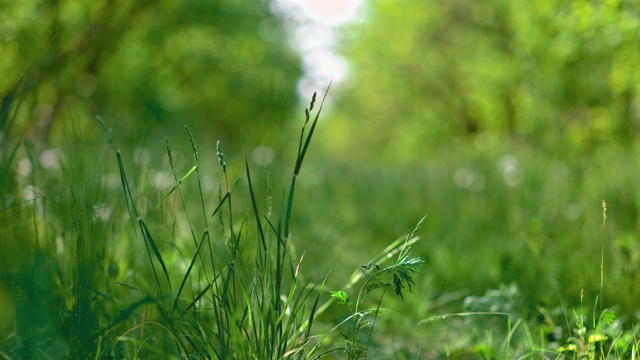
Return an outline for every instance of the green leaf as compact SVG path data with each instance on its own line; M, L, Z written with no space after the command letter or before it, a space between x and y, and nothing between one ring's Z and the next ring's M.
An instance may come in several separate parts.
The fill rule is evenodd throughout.
M339 291L332 291L330 292L330 296L334 298L338 301L339 304L347 306L351 306L352 304L349 295L345 292L341 290Z

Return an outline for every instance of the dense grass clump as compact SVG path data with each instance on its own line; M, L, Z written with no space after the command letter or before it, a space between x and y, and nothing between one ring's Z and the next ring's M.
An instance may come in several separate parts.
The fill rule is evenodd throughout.
M210 210L203 192L199 163L199 154L192 135L187 128L195 163L185 175L177 176L170 147L167 141L167 154L175 184L160 201L144 214L139 210L123 165L121 154L114 145L110 130L101 122L109 136L109 141L118 161L128 214L135 233L144 246L149 273L143 287L139 289L145 296L144 303L149 305L149 320L144 320L124 332L116 341L133 356L138 349L151 346L149 350L164 354L172 352L181 358L197 354L219 358L301 358L309 341L310 333L323 285L313 286L297 272L302 257L296 258L288 251L289 223L295 181L317 121L316 117L308 134L303 131L291 188L284 217L274 220L259 211L253 188L248 159L245 168L252 210L237 223L234 219L233 188L228 178L226 162L219 141L217 145L217 156L224 180L224 188ZM184 272L177 277L169 272L170 267L178 265L160 249L161 232L153 231L152 221L147 221L176 191L185 210L187 206L179 187L193 175L196 179L202 228L198 229L186 210L186 220L193 245L191 254L182 265ZM156 334L155 341L137 338L136 333L146 327ZM309 121L309 112L313 107L312 101L305 123ZM219 237L213 237L214 229L218 230ZM222 239L225 246L214 245ZM253 221L254 231L247 228Z

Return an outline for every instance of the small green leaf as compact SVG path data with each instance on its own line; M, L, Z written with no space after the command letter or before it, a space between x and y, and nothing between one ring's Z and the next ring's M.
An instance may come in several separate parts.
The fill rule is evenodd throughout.
M339 291L331 291L330 293L331 297L335 298L338 302L338 303L342 305L351 306L352 304L348 294L341 290Z

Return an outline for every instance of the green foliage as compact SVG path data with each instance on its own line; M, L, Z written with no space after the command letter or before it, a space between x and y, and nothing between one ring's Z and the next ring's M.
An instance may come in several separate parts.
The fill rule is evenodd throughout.
M638 134L637 115L633 110L639 83L634 67L640 58L637 3L629 0L597 1L565 0L521 1L399 1L377 0L368 3L365 21L347 27L343 33L345 39L341 51L351 62L351 74L339 97L335 137L339 140L340 152L350 151L363 160L372 150L380 158L413 161L421 159L426 150L436 150L459 137L467 137L485 132L502 139L528 143L569 153L592 151L597 144L632 143ZM367 120L364 128L357 119Z
M353 304L349 296L345 291L340 290L338 291L331 291L330 293L331 297L337 300L338 304L346 306L350 308Z
M3 171L2 203L0 209L2 242L0 290L1 305L0 352L6 358L39 356L92 358L183 357L197 355L217 358L300 359L313 352L311 333L325 280L316 286L299 272L304 255L299 257L292 251L288 234L294 185L322 109L321 103L312 122L309 116L315 102L315 94L306 116L287 205L277 220L263 215L258 206L248 157L244 165L252 211L234 220L239 213L233 205L234 199L222 147L218 142L217 155L225 189L216 200L204 192L199 151L191 132L187 132L195 164L182 176L167 139L165 143L174 186L150 195L127 169L128 159L121 152L104 120L97 118L115 155L120 197L116 186L101 188L104 174L87 171L82 142L78 139L58 165L62 171L41 176L33 168L30 179L16 173L15 161L9 161ZM15 146L7 155L12 159L27 155L31 165L36 166L29 146ZM106 195L125 200L119 206L101 198ZM193 188L198 199L194 201L186 198ZM28 195L19 196L22 189L31 189Z
M323 283L319 284L318 291L298 273L302 257L295 263L289 248L287 231L291 212L293 184L284 216L275 223L259 211L252 181L248 160L245 161L245 172L253 211L251 215L256 227L255 234L244 228L250 218L244 217L239 226L233 222L232 199L224 156L219 141L217 147L217 156L227 187L225 196L220 197L214 211L209 215L203 195L198 151L191 133L187 128L195 160L194 171L187 173L196 175L205 229L198 232L189 220L189 231L192 235L196 248L177 292L173 291L164 256L159 249L144 219L149 217L138 212L122 162L119 150L115 149L120 168L123 187L131 218L135 218L147 251L147 258L152 277L156 284L155 289L147 286L140 289L156 308L154 319L145 321L151 328L151 334L156 326L161 334L166 332L175 343L177 351L174 356L183 357L189 354L209 354L221 359L231 357L268 359L301 358L306 353ZM207 219L219 216L228 224L227 243L228 257L216 256ZM161 341L162 337L141 341L127 335L138 328L133 326L117 340L127 348L142 349L151 344L150 350L167 354L167 344ZM312 132L306 135L303 130L300 141L305 143L303 151L299 151L293 178L297 176L305 152L310 142ZM190 299L183 291L187 284L200 290ZM257 239L245 245L247 234L255 235ZM173 192L188 176L184 176L169 193ZM322 105L312 125L315 127ZM253 254L248 256L245 251L252 248ZM307 114L313 109L314 96ZM174 179L178 179L171 162ZM213 321L213 327L209 328L208 321ZM224 209L228 204L228 212L224 215ZM160 264L162 273L155 267ZM172 151L167 144L168 155ZM200 232L200 240L194 238ZM141 325L145 325L144 314Z
M629 330L624 329L623 322L615 312L609 309L605 309L599 315L593 314L592 323L588 323L589 316L582 311L573 310L571 328L567 330L567 336L561 346L557 347L557 353L570 358L585 359L611 359L634 358L637 356L638 343L637 334L637 329ZM550 316L546 318L551 322ZM556 348L557 344L552 346Z
M312 100L292 160L294 173L275 164L268 168L254 160L251 146L246 146L244 163L233 158L244 133L250 142L269 140L277 150L288 112L294 105L298 61L286 44L282 24L267 9L268 4L245 1L81 2L6 2L0 18L0 176L0 357L152 358L157 357L324 358L638 358L637 300L640 296L638 161L638 5L628 0L584 1L369 1L363 22L344 28L341 50L351 62L351 77L338 89L326 127L318 127ZM89 119L102 113L116 129L119 147L103 122L116 161L106 161L108 148L90 141L98 128ZM426 210L430 221L423 240L400 238L375 255L392 237L413 225ZM186 122L189 141L159 140L154 133L175 135ZM280 198L271 183L291 182ZM596 303L592 311L583 310L583 296ZM315 285L308 279L323 279L330 270L332 277ZM321 288L333 289L326 301L320 293ZM304 159L304 181L298 181Z
M59 158L52 163L38 159L31 145L23 141L24 146L14 146L15 161L7 162L6 174L12 178L13 186L2 187L0 210L0 240L3 250L0 254L0 297L2 301L0 337L5 357L37 357L43 354L53 357L86 357L95 354L105 321L113 316L114 304L103 299L115 295L109 280L116 276L118 269L113 260L114 235L109 231L109 217L118 213L117 204L107 205L107 193L98 179L88 168L79 151L80 143L70 146L65 160Z
M296 82L301 73L298 57L283 39L286 35L282 21L270 12L266 1L88 1L66 0L51 2L38 0L27 2L3 2L0 18L0 76L3 80L0 86L0 130L12 130L20 135L28 135L35 141L48 141L59 146L63 143L71 125L85 137L95 134L91 120L97 113L114 120L123 136L149 135L149 128L163 135L177 130L184 124L207 134L238 144L241 128L255 140L267 127L282 125L296 105Z
M396 296L404 300L403 289L408 288L411 292L411 288L415 283L413 277L423 262L420 258L410 258L409 248L419 239L415 236L426 217L420 220L413 232L407 235L403 243L395 241L375 260L391 258L395 252L399 254L396 262L384 268L374 261L361 265L361 277L353 276L347 285L348 289L357 282L362 276L365 280L361 287L354 304L347 293L343 290L329 292L333 298L341 305L346 306L351 314L346 319L342 321L340 325L348 321L354 323L348 333L342 333L344 347L330 350L316 357L320 358L334 352L344 352L348 359L354 360L367 358L372 335L376 320L381 309L380 307L387 289L392 288ZM361 309L366 296L377 289L381 289L382 293L378 300L377 307L373 309ZM369 337L363 345L359 341L359 335L361 331L370 326Z

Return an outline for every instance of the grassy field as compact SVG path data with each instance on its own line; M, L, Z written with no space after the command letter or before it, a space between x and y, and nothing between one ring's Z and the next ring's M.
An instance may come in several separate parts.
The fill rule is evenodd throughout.
M0 358L139 358L294 359L551 358L637 358L638 282L640 247L637 236L639 198L634 190L638 147L599 146L593 153L565 155L496 139L457 140L419 164L361 162L334 153L320 117L321 99L310 103L300 134L287 154L273 154L265 147L259 153L247 138L246 149L225 149L223 144L209 143L188 131L168 139L146 139L144 144L118 144L118 130L101 119L94 124L100 139L89 143L71 135L65 148L41 150L23 139L1 138L0 182Z

